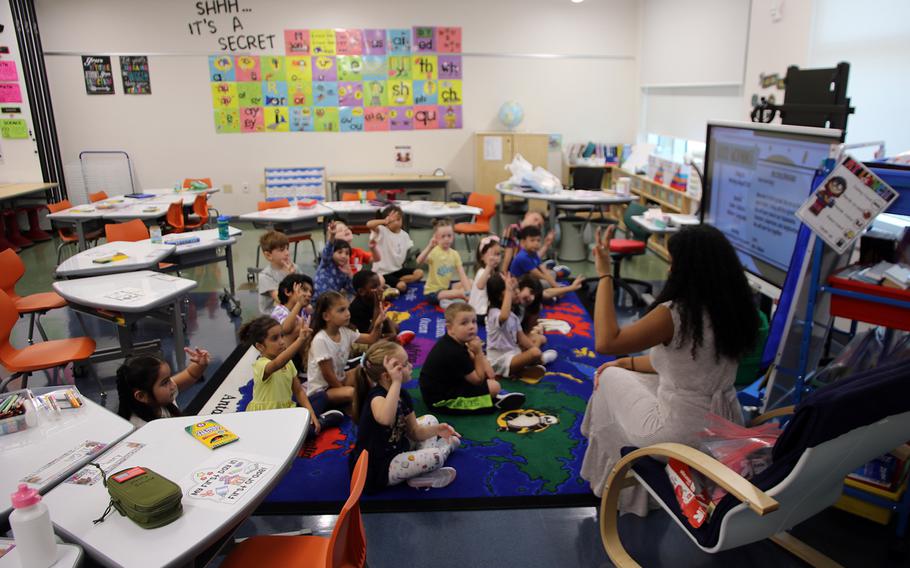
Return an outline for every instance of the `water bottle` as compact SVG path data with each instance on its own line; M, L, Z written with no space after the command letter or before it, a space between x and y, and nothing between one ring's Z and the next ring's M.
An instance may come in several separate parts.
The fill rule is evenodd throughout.
M222 215L217 218L218 234L219 240L227 240L230 238L229 231L229 217L225 215Z
M27 484L20 484L17 491L11 495L11 500L14 510L9 517L9 522L12 529L16 547L22 568L47 568L56 562L57 552L57 546L47 506L43 503L37 490L29 488Z
M150 239L152 244L162 244L163 240L162 239L162 231L160 226L156 225L152 225L149 230L150 234Z

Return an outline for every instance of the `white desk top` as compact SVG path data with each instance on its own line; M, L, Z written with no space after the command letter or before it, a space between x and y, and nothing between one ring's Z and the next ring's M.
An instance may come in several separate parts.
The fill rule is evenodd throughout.
M107 275L71 280L53 282L53 289L68 301L80 305L101 309L133 313L146 311L169 303L198 286L196 281L150 271L142 271Z
M8 497L25 477L32 477L31 485L43 493L54 486L103 450L103 448L85 442L94 442L110 446L134 430L133 424L83 396L84 406L77 409L62 409L59 418L46 417L43 412L39 413L38 425L22 431L0 436L0 495L5 497L1 502L0 519L5 519L12 510ZM56 389L35 389L36 392L49 392ZM49 466L41 472L38 471L45 466Z
M145 444L112 469L116 471L135 466L147 467L180 485L183 491L183 515L171 524L151 530L144 529L113 511L102 524L92 523L104 510L109 500L108 493L101 483L86 485L63 483L46 495L45 500L57 531L67 539L80 544L90 556L106 566L157 567L186 564L251 513L287 470L304 439L309 423L309 413L303 408L173 418L155 420L137 430L121 443ZM215 420L239 436L239 440L212 451L185 432L185 426L210 418ZM217 475L203 481L203 474L232 459L242 460L239 470L228 471L226 476L237 476L229 482ZM206 498L190 497L191 491L199 495L199 483L211 486ZM232 502L222 501L232 496L237 499ZM235 484L238 480L251 482Z
M44 191L57 187L58 183L37 182L32 183L0 183L0 199L9 199L40 191Z
M643 215L632 216L632 220L633 220L647 230L653 233L661 234L668 233L674 233L679 231L679 227L669 224L662 226L658 225L653 221L644 217Z
M374 214L385 206L373 204L368 201L364 203L360 203L359 201L327 201L323 203L323 205L336 213L351 213Z
M243 214L236 217L240 220L261 223L277 223L275 224L288 223L332 215L332 210L320 203L318 203L312 207L304 208L294 206L270 209Z
M134 242L119 241L105 244L80 252L65 260L56 270L56 275L62 277L85 276L91 276L133 271L157 267L158 263L172 253L177 248L173 245L159 244L153 244L148 240ZM111 255L117 253L127 254L127 258L106 263L94 263L95 259Z
M512 187L500 182L496 187L497 191L502 194L527 199L533 199L557 203L604 204L627 203L638 200L638 196L630 195L620 195L613 192L585 190L562 190L554 194L547 194L534 191L523 191L519 188Z
M402 201L397 203L406 215L410 215L431 218L438 218L454 216L479 215L483 212L480 208L461 204L447 203L436 201Z
M696 225L700 224L699 216L694 215L673 213L669 213L668 216L673 224L679 226Z
M57 544L57 557L56 562L49 568L75 568L81 564L82 558L82 550L80 546L69 544ZM17 547L0 557L0 568L21 568L21 564ZM7 545L13 543L13 539L0 539L0 545Z
M77 206L55 213L49 214L48 218L53 220L66 221L90 219L156 219L166 214L170 201L163 199L152 198L145 200L137 200L116 196L95 203Z
M331 176L326 179L330 183L373 183L396 182L430 182L434 181L447 182L451 180L451 176L445 175L439 176L432 174L375 174L373 175L357 175Z
M194 231L164 236L162 241L166 244L170 241L175 241L184 238L197 237L201 240L197 242L176 245L173 255L179 255L207 250L229 245L236 244L238 236L242 235L242 230L229 226L229 239L225 240L221 240L218 235L218 229L210 229L198 231ZM151 243L150 240L140 241L145 242Z
M172 188L156 188L139 190L138 193L150 194L158 196L171 195L176 195L183 198L192 197L204 193L208 195L220 192L220 188L216 187L211 187L203 190L181 189L180 191L176 191Z

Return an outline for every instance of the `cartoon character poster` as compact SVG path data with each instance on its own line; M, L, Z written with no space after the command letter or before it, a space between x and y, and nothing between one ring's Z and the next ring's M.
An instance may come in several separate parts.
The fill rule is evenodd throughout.
M844 253L879 213L883 212L898 196L897 192L879 178L859 161L846 155L796 213L797 217L830 246L840 254Z

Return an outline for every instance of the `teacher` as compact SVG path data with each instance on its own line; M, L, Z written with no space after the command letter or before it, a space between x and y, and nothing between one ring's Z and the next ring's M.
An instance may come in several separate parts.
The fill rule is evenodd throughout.
M615 227L609 227L602 239L598 229L595 247L595 260L598 277L594 316L596 352L615 355L650 350L648 354L617 359L601 366L594 375L594 390L589 400L580 431L589 440L580 475L589 482L596 496L601 496L607 479L624 446L642 447L667 441L695 445L710 412L742 424L742 415L733 384L740 358L751 351L758 336L759 320L750 289L733 247L719 230L708 225L684 227L669 240L670 267L666 284L645 315L634 323L620 329L616 318L609 243ZM639 484L623 490L620 496L620 512L646 516L648 509L647 492Z

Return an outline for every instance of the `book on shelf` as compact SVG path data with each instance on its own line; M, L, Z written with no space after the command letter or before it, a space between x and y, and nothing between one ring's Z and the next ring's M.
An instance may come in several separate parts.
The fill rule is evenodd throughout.
M885 286L905 290L910 289L910 266L898 264L894 264L883 273L883 280L882 284Z

